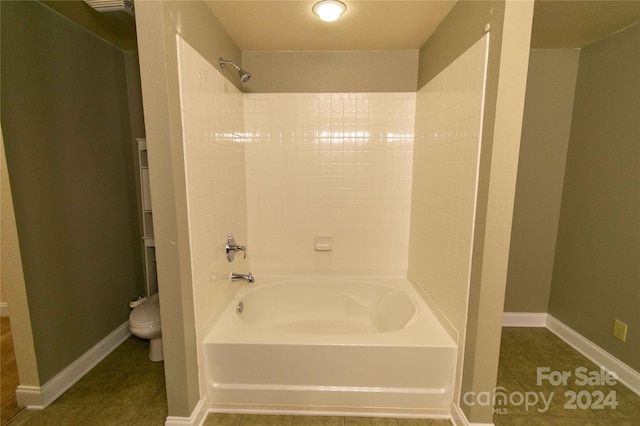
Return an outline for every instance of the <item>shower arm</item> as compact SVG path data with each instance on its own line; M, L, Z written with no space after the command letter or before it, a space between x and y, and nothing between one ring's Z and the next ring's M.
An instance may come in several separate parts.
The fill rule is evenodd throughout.
M228 64L232 65L238 72L242 83L246 83L251 77L250 73L240 68L238 65L231 61L226 61L222 58L219 58L219 64L222 69L224 69L225 65Z
M232 65L237 71L240 71L241 68L233 62L231 61L226 61L221 58L219 58L219 64L221 68L223 68L228 64Z

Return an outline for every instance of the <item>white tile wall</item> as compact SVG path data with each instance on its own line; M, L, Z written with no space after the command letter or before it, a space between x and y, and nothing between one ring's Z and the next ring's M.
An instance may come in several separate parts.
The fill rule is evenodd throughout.
M460 335L459 343L463 342L467 299L486 51L486 39L481 40L418 93L405 93L311 94L242 94L188 44L178 37L180 86L187 183L190 238L197 333L201 333L206 323L238 285L229 283L229 272L248 272L248 262L238 258L230 265L223 250L228 232L233 232L238 243L247 245L253 274L286 272L335 274L354 273L402 274L408 269L409 278L419 285ZM315 236L334 236L334 250L326 252L314 251Z
M475 210L478 161L480 142L486 59L487 37L484 37L419 91L417 97L416 126L413 171L413 182L408 277L422 289L458 334L458 372L461 371L467 310L473 229Z
M178 54L183 133L185 152L187 197L193 286L197 333L201 332L207 322L231 293L237 288L238 284L232 284L229 279L230 272L247 272L248 264L239 256L231 265L226 258L225 247L228 233L232 231L238 244L245 244L247 240L243 106L243 94L224 78L217 69L178 36Z
M405 273L407 263L415 98L415 93L338 93L332 94L245 94L246 161L248 221L251 264L255 274L284 272L307 273ZM334 237L334 250L321 252L313 250L315 235Z

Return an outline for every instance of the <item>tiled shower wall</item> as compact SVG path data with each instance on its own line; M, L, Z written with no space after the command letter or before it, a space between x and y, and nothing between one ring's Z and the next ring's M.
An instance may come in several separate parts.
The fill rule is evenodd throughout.
M244 94L246 142L245 147L250 266L255 274L288 272L333 274L360 273L405 274L407 259L415 103L415 93L336 93L330 94ZM315 236L333 237L333 251L318 251L313 248Z
M469 289L469 282L479 156L487 45L489 39L485 36L419 91L417 97L413 181L408 275L409 279L420 287L458 336L458 372L462 371L462 361ZM459 388L459 381L456 385L456 395Z
M247 239L245 175L243 133L243 94L224 78L219 71L183 40L178 37L178 47L183 136L185 150L191 262L196 321L196 330L198 334L238 284L232 284L228 278L233 267L237 273L248 270L247 262L238 255L232 265L227 261L225 247L228 233L232 231L238 244L245 244Z

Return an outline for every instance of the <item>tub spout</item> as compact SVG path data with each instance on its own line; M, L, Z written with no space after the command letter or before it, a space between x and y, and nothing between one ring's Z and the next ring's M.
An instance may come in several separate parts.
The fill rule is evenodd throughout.
M255 280L251 272L245 275L243 274L231 273L230 277L232 282L237 281L243 280L247 282L248 283L253 283L256 281Z

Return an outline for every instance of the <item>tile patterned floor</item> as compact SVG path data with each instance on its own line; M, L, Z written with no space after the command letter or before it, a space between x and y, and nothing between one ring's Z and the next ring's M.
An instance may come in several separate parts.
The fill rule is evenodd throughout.
M270 415L209 414L203 425L204 426L449 426L451 423L447 420L407 419L359 417L323 416L304 416Z
M506 389L505 394L524 394L528 392L542 393L550 403L546 404L541 401L527 410L524 404L520 404L518 398L511 398L516 403L499 407L494 419L495 426L537 425L624 426L640 426L640 397L621 384L613 386L583 384L582 376L599 373L599 368L547 329L543 328L504 328L502 336L498 377L498 385ZM565 372L571 373L564 382L554 385L546 379L537 384L537 367L549 367L550 371ZM600 393L605 397L611 394L618 404L614 409L603 400L602 409L596 405ZM585 370L575 371L582 366ZM572 395L577 395L577 399L572 399Z
M577 367L584 367L589 371L599 371L596 367L548 330L541 328L504 328L502 339L498 384L506 389L505 393L543 392L546 398L554 392L549 408L541 413L534 407L527 410L521 405L513 404L499 407L501 411L493 417L496 426L516 426L523 425L638 426L640 422L640 397L621 385L609 386L577 386L572 379L564 386L536 385L536 367L547 366L552 370L574 372ZM25 411L11 421L9 426L60 426L69 425L106 426L132 426L163 425L167 414L166 394L164 383L163 363L152 363L147 358L148 342L131 337L74 386L44 411ZM446 420L433 420L324 416L275 416L228 414L209 414L203 426L419 426L443 426L451 424ZM563 393L587 391L593 396L597 390L604 393L615 392L617 409L565 409L566 398Z
M0 330L1 337L0 344L0 399L1 403L0 410L0 423L4 425L22 410L17 404L15 393L14 391L19 384L19 380L16 362L11 329L10 322L8 317L1 317L0 320L1 325Z
M24 411L9 422L7 426L60 426L73 425L100 426L123 425L158 426L163 425L167 415L167 406L163 362L155 363L148 360L149 342L132 336L128 339L84 377L47 408L40 411Z

